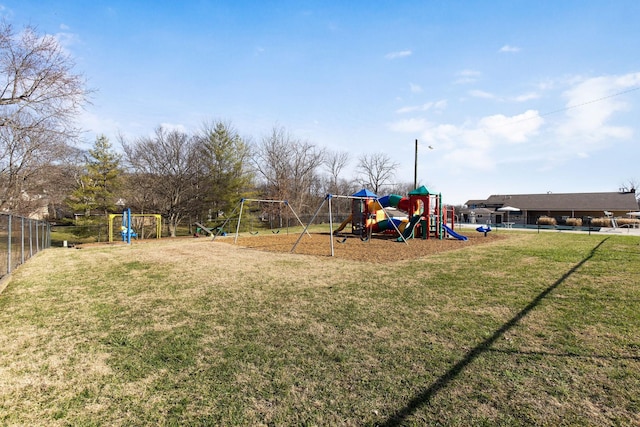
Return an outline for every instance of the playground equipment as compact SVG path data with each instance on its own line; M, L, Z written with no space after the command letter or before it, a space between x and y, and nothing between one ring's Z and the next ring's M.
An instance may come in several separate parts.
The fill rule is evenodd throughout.
M239 211L234 241L234 244L237 243L242 216L245 203L250 202L264 203L284 205L289 208L290 211L302 227L304 227L304 225L301 221L296 213L286 200L253 199L245 198L241 199L225 222L218 228L215 234L213 234L212 239L213 240L224 232L224 228L227 224L234 216L235 212ZM256 234L259 232L254 231L252 226L251 234ZM280 232L278 231L274 233Z
M209 235L213 237L215 237L215 234L219 231L217 230L213 230L207 227L199 222L195 222L194 225L195 225L200 229L203 231L204 231ZM226 235L224 232L223 235Z
M366 204L369 201L378 199L377 195L365 189L364 189L350 196L327 194L309 222L294 244L290 252L293 253L298 244L305 233L308 234L308 228L315 220L317 216L325 204L328 203L330 234L330 240L331 256L334 256L334 244L333 239L334 235L333 224L333 216L331 202L333 198L344 198L359 201L365 201ZM354 227L353 230L358 229L363 240L368 240L367 229L366 228L359 228L358 223L362 224L359 220ZM348 222L343 222L340 227L344 228ZM383 207L384 214L389 218L389 217ZM354 217L353 211L351 218ZM400 231L396 228L397 232L400 233ZM394 224L393 220L390 224Z
M609 211L604 211L604 213L605 217L609 220L612 228L615 229L617 228L617 223L613 213Z
M131 211L128 207L123 213L122 217L122 221L121 232L122 240L127 242L129 245L131 242L131 238L133 237L137 238L137 233L132 229L131 216Z
M331 257L334 253L333 236L346 228L347 224L351 223L351 234L359 235L362 241L368 241L373 233L379 233L397 235L397 241L407 244L407 240L419 234L424 239L435 238L442 239L448 236L467 241L467 237L454 232L454 211L442 206L441 199L441 194L430 194L426 187L422 186L409 193L409 197L404 197L392 194L381 198L368 190L364 189L350 196L344 196L328 194L324 199L304 231L311 225L324 205L328 204L329 216L331 251ZM331 199L340 197L352 199L352 214L342 222L334 232L333 228L333 219L331 205ZM390 207L407 213L409 217L395 217L390 214ZM290 251L294 252L302 236L302 233ZM450 222L452 227L447 226L449 212L451 212ZM339 243L344 243L344 239Z
M442 226L446 233L452 237L457 239L465 241L468 240L468 237L457 233L452 229L450 228L445 224L442 225Z
M333 233L339 233L345 228L347 224L351 223L351 233L359 235L364 239L372 233L401 233L404 229L408 220L405 218L397 218L390 216L388 211L384 208L397 207L398 203L402 196L390 195L379 200L378 196L366 189L363 189L358 192L350 196L346 196L332 195L332 198L347 198L351 199L352 212L340 225Z
M369 233L401 234L400 240L412 238L419 235L424 239L435 238L442 239L449 236L462 240L466 240L465 236L459 234L454 231L455 222L454 209L442 206L440 194L431 194L426 187L422 186L409 193L408 198L393 194L379 198L366 190L356 193L351 197L364 197L360 199L353 198L352 213L334 232L338 233L343 230L348 223L352 223L352 234L360 234L365 230ZM405 213L408 217L390 217L388 208L393 208ZM447 226L450 221L451 227Z
M487 235L487 233L491 231L491 227L488 225L482 225L478 227L477 226L476 231L479 232L484 233L485 238Z
M113 242L114 228L114 219L117 217L122 217L120 232L122 240L128 244L131 244L131 238L138 238L138 234L133 227L133 218L142 218L144 222L144 218L150 218L155 220L156 236L158 240L161 236L161 230L162 222L160 214L132 214L130 208L124 209L122 214L109 214L108 232L109 236L109 243Z

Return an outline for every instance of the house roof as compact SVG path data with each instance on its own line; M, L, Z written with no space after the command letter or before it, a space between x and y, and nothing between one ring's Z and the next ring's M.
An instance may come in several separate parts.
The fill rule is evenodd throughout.
M469 200L466 206L482 206L490 208L497 208L505 206L510 206L529 211L535 210L561 211L565 210L588 211L602 211L606 210L615 211L637 211L639 207L636 198L635 192L600 192L596 193L554 193L519 195L491 195L487 200Z

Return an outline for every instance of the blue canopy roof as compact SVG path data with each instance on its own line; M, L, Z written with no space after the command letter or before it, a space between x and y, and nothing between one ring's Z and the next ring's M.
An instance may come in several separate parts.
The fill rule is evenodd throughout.
M354 197L363 197L374 198L378 198L378 196L374 193L368 190L363 188L363 189L357 192L352 195Z

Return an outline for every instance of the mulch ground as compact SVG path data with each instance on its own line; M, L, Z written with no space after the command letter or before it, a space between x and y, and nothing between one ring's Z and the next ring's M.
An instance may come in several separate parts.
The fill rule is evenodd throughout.
M334 236L334 257L351 260L378 263L383 263L420 258L438 253L460 249L474 245L491 243L507 237L506 233L489 233L486 237L481 233L470 231L461 233L468 237L467 242L455 239L411 239L406 242L397 242L395 237L381 235L373 236L367 241L362 241L359 236L349 235ZM238 237L237 245L257 250L275 252L290 252L300 236L299 234L259 234L254 236ZM300 240L293 253L319 256L331 257L331 242L329 233L313 233L309 236L305 234ZM230 236L220 241L232 242L233 237Z

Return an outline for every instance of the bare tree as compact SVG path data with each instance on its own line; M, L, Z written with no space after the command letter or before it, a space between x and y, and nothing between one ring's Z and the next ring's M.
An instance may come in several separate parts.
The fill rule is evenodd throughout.
M630 178L624 183L620 185L620 191L625 192L637 192L638 186L638 181L634 178Z
M73 211L68 204L68 197L77 186L80 179L85 169L85 152L78 148L69 146L64 159L48 166L43 167L39 173L43 178L43 187L40 189L31 189L37 194L44 194L48 200L48 216L49 220L60 220L66 217L72 217Z
M38 182L34 178L45 168L63 159L69 142L75 140L79 133L73 122L74 117L85 100L88 92L85 88L83 78L72 71L74 64L53 36L39 36L31 26L17 34L9 24L0 22L0 208L14 211L22 209L39 195L35 194Z
M638 180L634 178L629 178L626 183L621 184L620 187L620 191L623 192L631 192L635 193L636 200L640 203L640 192L636 191L638 190Z
M258 175L263 178L265 185L265 197L282 200L288 200L297 212L304 212L311 204L311 199L318 196L316 191L320 188L318 173L318 168L323 164L325 152L307 141L302 141L293 137L282 127L274 127L270 135L263 138L262 143L255 148L253 160Z
M341 176L344 170L348 165L350 161L350 153L345 151L327 151L325 158L324 167L327 172L324 188L324 193L329 194L336 194L340 195L351 194L355 192L352 182L348 181ZM337 198L333 202L333 211L339 219L341 213L348 212L352 209L350 200Z
M388 185L395 175L395 171L399 167L398 163L393 162L389 156L383 153L374 153L368 154L364 153L358 160L357 170L360 175L359 179L362 184L372 190L377 194L383 185Z
M395 183L390 186L390 188L388 188L388 192L390 193L402 195L406 195L410 192L415 189L414 187L414 183L412 182L398 182L400 183ZM418 187L422 184L418 183Z
M184 219L198 209L203 189L201 180L202 172L198 160L199 154L199 145L194 138L182 132L175 130L167 130L160 126L153 137L142 137L130 144L121 139L126 159L135 175L140 177L138 191L144 191L146 195L143 199L150 204L146 207L162 214L166 220L170 236L175 237L177 228Z
M339 185L341 175L344 169L346 168L350 161L350 153L345 151L330 151L326 153L324 166L329 175L329 185L327 189L329 193L335 193L339 194L340 190Z

